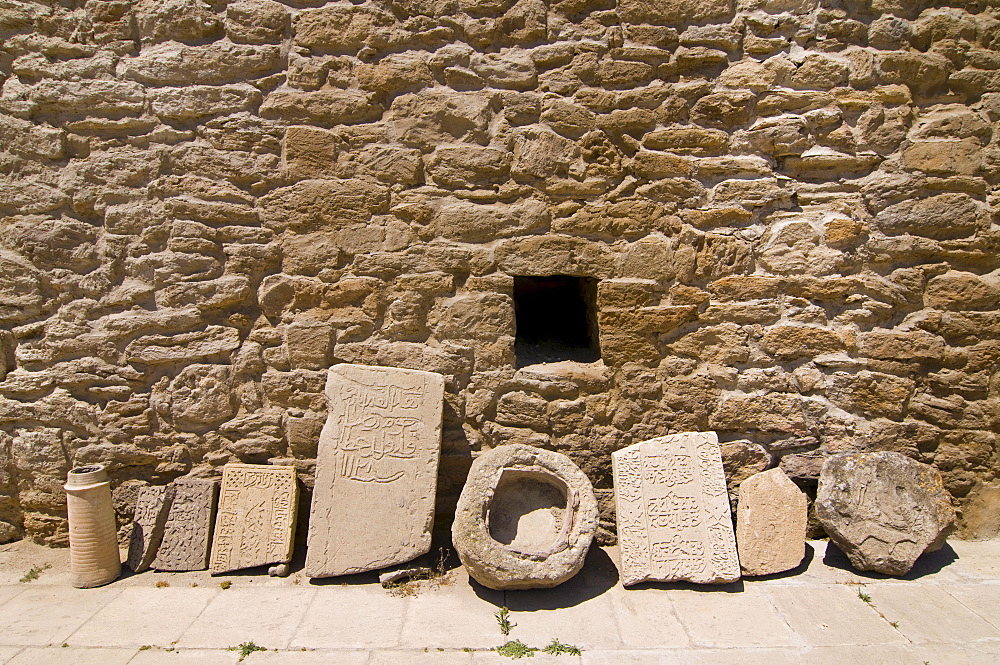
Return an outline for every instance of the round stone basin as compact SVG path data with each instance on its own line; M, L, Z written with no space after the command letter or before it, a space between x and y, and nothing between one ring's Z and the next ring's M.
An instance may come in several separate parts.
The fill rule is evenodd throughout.
M545 555L556 550L565 538L569 517L567 513L567 486L557 477L540 469L528 471L519 469L504 469L498 482L488 509L487 519L488 529L491 537L509 549L527 554Z

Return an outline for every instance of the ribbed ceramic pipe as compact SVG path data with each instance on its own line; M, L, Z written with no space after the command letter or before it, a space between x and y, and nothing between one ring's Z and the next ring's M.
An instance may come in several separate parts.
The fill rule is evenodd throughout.
M90 465L69 470L65 487L67 495L71 565L75 588L87 588L99 586L112 582L119 577L121 570L120 554L118 548L116 523L109 482L104 465Z

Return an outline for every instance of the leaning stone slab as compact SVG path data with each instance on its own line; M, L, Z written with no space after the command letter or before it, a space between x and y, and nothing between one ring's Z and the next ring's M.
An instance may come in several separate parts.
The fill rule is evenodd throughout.
M311 577L330 577L379 569L411 560L430 550L441 439L444 381L440 374L423 371L344 364L330 368L325 391L329 406L328 418L320 434L316 480L311 508L305 573Z
M144 486L139 491L135 508L128 556L126 565L136 573L144 572L152 565L163 537L169 510L172 502L173 488L169 486Z
M598 506L590 480L566 455L521 444L500 446L481 455L474 461L458 502L452 530L453 545L470 575L484 586L497 590L553 587L571 578L581 569L598 525Z
M688 581L698 583L729 583L739 579L740 571L719 444L715 432L689 432L660 437L630 446L612 454L623 585L627 586L649 581Z
M290 466L235 464L227 464L224 468L212 548L210 567L211 574L218 574L252 567L289 562L292 556L298 496L295 467Z
M163 538L152 566L155 570L176 572L202 570L208 567L209 549L219 484L213 479L180 478L173 482L174 496L168 515Z
M782 469L777 468L755 474L740 484L737 514L736 535L740 565L744 575L751 576L769 575L791 570L800 564L805 555L805 542L807 523L807 497L788 477Z
M940 473L933 467L913 460L897 452L876 452L837 455L828 459L821 470L815 507L817 517L831 539L847 556L856 569L904 576L923 552L940 549L951 530L955 515L950 496L944 488Z

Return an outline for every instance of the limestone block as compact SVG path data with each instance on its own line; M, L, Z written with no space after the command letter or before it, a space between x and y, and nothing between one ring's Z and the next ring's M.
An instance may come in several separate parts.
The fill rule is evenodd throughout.
M289 23L289 12L282 4L268 0L239 0L227 5L225 24L227 35L233 42L257 44L280 42Z
M168 514L172 502L173 488L169 486L144 486L139 491L133 518L131 537L126 565L135 573L143 572L151 566L163 537Z
M335 337L335 331L330 324L318 321L300 321L288 325L284 332L289 361L292 369L326 369L329 365Z
M171 416L176 426L186 429L197 429L227 420L235 413L229 367L224 365L190 365L180 372L170 384L169 407Z
M147 364L159 364L206 359L216 357L224 357L239 347L240 338L239 331L235 328L219 326L208 326L202 331L169 336L159 335L147 335L140 337L129 343L125 350L125 356L128 362Z
M325 390L329 406L328 418L320 436L315 487L312 501L305 572L309 577L328 577L374 570L408 561L429 551L434 512L443 410L444 380L440 374L416 370L343 364L330 368Z
M183 121L217 115L230 114L248 110L260 104L261 98L260 91L248 84L233 84L221 86L193 86L177 88L161 88L150 91L151 109L157 116L170 120Z
M124 78L151 85L177 85L234 83L250 78L266 75L279 65L281 56L279 47L271 45L259 46L235 44L223 40L207 45L189 46L169 41L149 48L144 48L138 56L121 60L119 72Z
M209 550L218 494L218 482L209 479L181 478L173 482L174 494L164 530L164 535L152 566L155 570L177 572L207 569L209 561Z
M522 444L500 446L480 455L473 463L459 499L452 529L453 544L469 574L484 586L497 590L553 587L571 578L581 569L597 528L599 511L593 488L587 476L565 455Z
M611 453L616 493L616 510L621 557L621 577L623 585L628 586L648 581L670 581L685 580L697 583L727 583L740 579L740 568L732 525L729 500L718 440L715 432L687 432L651 439Z
M141 38L144 44L151 44L169 40L192 43L197 43L204 40L214 38L221 34L221 22L209 6L201 0L142 0L137 6L137 22Z
M789 570L799 565L804 557L807 519L807 497L788 477L782 469L772 469L754 475L740 484L738 501L736 535L740 564L744 575L753 576L775 574Z
M268 95L260 110L262 117L280 119L291 122L317 123L323 125L350 124L375 120L382 114L382 107L373 101L371 94L360 90L323 89L315 91L307 92L296 90L277 90Z
M274 563L286 563L291 561L298 503L298 490L295 467L239 464L227 464L224 468L210 562L210 573L217 574Z
M904 576L923 552L940 549L951 530L956 514L939 472L933 467L915 461L897 452L846 453L829 458L822 467L815 505L817 518L830 537L844 552L857 569Z
M707 0L703 2L694 3L683 0L621 0L618 10L624 20L633 23L650 23L656 25L666 23L699 22L708 19L718 19L726 17L732 12L733 6L732 0Z

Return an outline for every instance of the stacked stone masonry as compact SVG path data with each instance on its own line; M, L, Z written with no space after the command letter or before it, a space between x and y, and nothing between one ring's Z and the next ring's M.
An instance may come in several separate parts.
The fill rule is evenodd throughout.
M446 376L437 527L446 531L473 455L500 444L522 443L566 453L589 475L600 497L604 542L613 537L612 451L668 433L717 431L731 490L757 471L778 466L811 492L825 457L844 451L894 450L937 467L960 508L996 495L1000 391L1000 4L995 0L396 0L348 2L245 0L0 0L0 542L25 537L54 545L67 542L62 480L72 465L107 463L124 539L140 487L188 475L218 479L226 462L293 465L309 491L326 410L325 369L343 362L435 371ZM595 280L601 362L517 367L513 277L573 275Z

